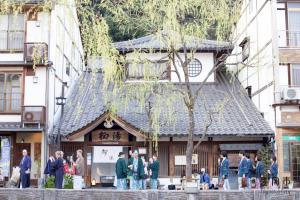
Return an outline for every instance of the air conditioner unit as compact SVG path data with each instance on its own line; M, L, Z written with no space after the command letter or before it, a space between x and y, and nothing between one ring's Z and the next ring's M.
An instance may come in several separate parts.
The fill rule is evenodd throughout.
M25 43L25 62L33 62L35 58L35 60L39 63L37 64L43 64L45 61L46 56L47 52L47 45L43 43Z
M300 88L285 88L283 91L283 99L288 101L291 100L300 100Z

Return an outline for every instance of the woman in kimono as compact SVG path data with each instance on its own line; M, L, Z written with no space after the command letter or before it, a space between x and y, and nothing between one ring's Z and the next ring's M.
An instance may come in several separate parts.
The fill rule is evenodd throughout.
M55 174L55 188L60 189L64 188L63 187L64 170L64 165L61 151L56 151L55 153L56 159L54 164Z

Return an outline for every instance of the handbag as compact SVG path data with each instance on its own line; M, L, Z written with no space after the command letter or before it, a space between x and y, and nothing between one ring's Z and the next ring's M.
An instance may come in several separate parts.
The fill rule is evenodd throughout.
M241 182L242 188L248 187L247 186L247 181L246 177L243 177Z

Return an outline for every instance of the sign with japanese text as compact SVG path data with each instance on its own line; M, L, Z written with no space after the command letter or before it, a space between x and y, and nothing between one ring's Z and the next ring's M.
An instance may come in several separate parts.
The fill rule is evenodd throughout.
M126 131L122 130L96 130L92 132L92 141L95 142L128 142L128 133Z

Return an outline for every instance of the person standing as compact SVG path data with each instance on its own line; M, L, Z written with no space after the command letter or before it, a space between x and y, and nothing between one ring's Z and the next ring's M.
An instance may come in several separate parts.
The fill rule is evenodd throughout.
M138 156L138 152L136 149L133 153L133 162L132 166L133 178L132 189L137 190L137 189L141 189L142 184L141 183L142 178L143 180L144 174L144 168L142 159L139 157Z
M247 176L247 188L250 189L251 189L251 181L253 169L253 163L251 159L250 158L250 154L248 153L246 153L247 165L247 173L248 171Z
M125 160L125 154L122 152L120 152L118 156L119 157L116 164L116 169L115 169L117 177L117 189L125 189L127 188L126 184L127 170L127 166Z
M261 181L263 176L264 170L264 166L259 155L258 154L255 158L256 164L255 171L256 169L256 189L261 189Z
M19 166L20 168L20 175L21 185L20 183L21 188L26 188L30 187L30 179L31 163L31 159L29 155L28 157L28 153L26 149L23 149L22 153L23 157L21 161Z
M245 186L245 182L247 177L247 168L248 170L247 160L245 156L245 152L244 151L240 151L239 154L240 160L238 168L238 184L239 190L243 190Z
M75 162L75 174L78 176L84 177L85 167L85 163L83 155L82 156L83 151L80 149L79 148L76 152L76 156L77 158Z
M159 161L157 159L157 155L154 154L152 157L153 161L149 166L150 174L151 185L151 189L157 189L158 187L158 181L157 181L159 173Z
M273 156L271 159L271 165L269 171L268 169L269 179L269 188L272 189L277 189L278 187L278 166L276 156Z
M50 156L47 162L46 166L44 170L44 174L47 175L51 176L55 176L55 171L54 167L55 159L53 156Z
M127 173L129 180L129 188L131 189L134 187L132 186L133 180L133 173L132 169L133 161L133 155L132 150L129 150L129 154L130 158L128 160L128 173Z
M54 164L55 174L55 188L58 189L62 189L63 187L64 170L63 158L62 157L61 151L56 151L55 153L56 159Z
M221 156L222 160L220 166L220 174L221 178L224 182L223 183L223 190L230 190L229 179L228 181L229 171L229 161L227 157L227 152L223 151L222 150Z
M146 160L144 156L141 156L142 162L143 160L144 172L144 176L142 180L142 187L140 187L144 190L148 189L147 188L147 184L148 172L148 162L147 164Z

